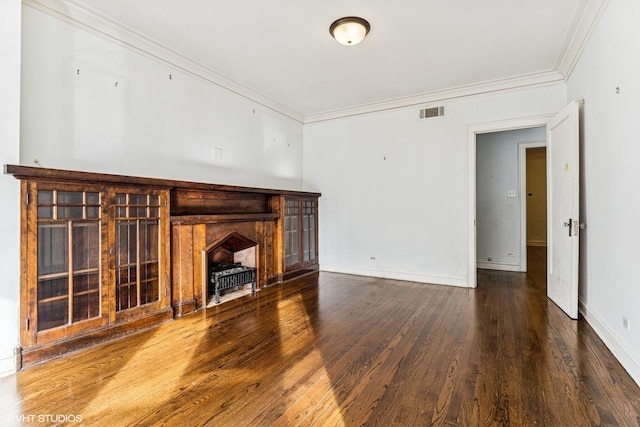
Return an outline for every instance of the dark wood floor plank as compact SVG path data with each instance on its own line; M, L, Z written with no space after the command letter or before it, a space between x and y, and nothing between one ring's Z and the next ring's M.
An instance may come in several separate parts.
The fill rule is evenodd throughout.
M391 426L428 425L491 426L640 425L640 390L584 320L572 321L545 296L545 252L539 247L529 251L529 273L519 273L479 270L477 290L327 273L313 274L231 301L150 329L36 366L0 380L0 410L7 422L1 425L22 425L19 417L42 414L75 414L83 416L85 426L183 425L284 426Z

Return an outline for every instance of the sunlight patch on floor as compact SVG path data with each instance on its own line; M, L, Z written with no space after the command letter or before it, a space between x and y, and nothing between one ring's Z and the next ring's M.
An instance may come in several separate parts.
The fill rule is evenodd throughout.
M315 334L302 299L302 296L298 294L290 297L285 300L278 301L278 307L280 334L283 335L290 332L293 336L282 347L282 352L284 357L293 355L307 348L309 344L315 340Z
M325 367L321 352L316 349L309 354L306 358L293 365L282 378L282 387L286 390L296 390L293 394L286 396L288 404L287 410L281 415L285 425L309 425L318 424L316 418L320 417L324 420L328 418L332 419L332 426L343 426L347 425L342 421L342 408L332 390L332 380ZM312 376L301 384L301 376L308 370L310 365L318 367Z
M91 419L97 421L111 418L120 413L125 420L128 414L151 411L171 399L181 387L185 386L183 377L188 376L191 360L198 346L186 347L180 355L171 359L169 364L164 358L159 366L154 368L153 364L159 359L155 356L160 352L165 352L162 333L149 339L144 346L132 350L133 354L120 370L129 372L121 376L116 373L108 380L103 381L102 386L98 392L87 406L92 414ZM131 372L137 370L143 373L154 372L154 376L141 375L137 381L131 381Z
M301 294L291 296L284 300L278 301L278 310L280 321L280 333L288 338L282 344L283 357L290 357L295 358L296 354L309 353L290 366L281 379L282 390L296 390L292 393L285 396L287 407L281 418L285 425L310 425L317 424L317 416L332 418L332 426L344 426L342 419L342 409L333 392L332 379L326 369L320 349L310 347L315 345L316 339L314 327L310 319ZM312 377L304 378L311 367L316 367Z

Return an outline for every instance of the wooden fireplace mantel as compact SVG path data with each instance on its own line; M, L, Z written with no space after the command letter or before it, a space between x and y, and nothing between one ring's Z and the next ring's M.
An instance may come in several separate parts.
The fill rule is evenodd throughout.
M18 367L27 366L120 335L189 313L206 306L206 251L216 242L233 235L236 242L255 242L257 288L281 282L307 272L318 270L318 199L321 193L239 186L12 165L4 165L4 173L21 180L21 350L17 362ZM141 269L122 283L122 268L142 268L122 261L117 252L124 242L116 236L120 227L139 220L141 209L145 211L144 224L153 223L152 245L158 249L157 267L152 270L154 277L145 279L145 289L152 283L157 288L150 293L145 290L145 298L123 308L116 296L126 289L142 288ZM91 288L80 292L75 288L75 276L87 273L69 261L68 268L58 260L60 251L86 254L93 253ZM74 234L72 243L56 230L84 225L90 222L97 236L86 242L82 241L83 233ZM56 315L53 306L69 301L64 307L68 314ZM46 230L47 246L40 247L39 230ZM55 274L38 270L39 263L55 269ZM64 212L79 212L80 216L67 221ZM90 294L94 302L84 302L87 308L78 304ZM144 246L127 241L132 251ZM74 309L77 305L82 309L80 318ZM43 253L48 259L39 260Z
M187 215L171 216L171 224L212 224L217 223L240 222L269 221L273 221L280 218L280 214L276 213L267 213L263 214L232 214L210 215Z
M322 193L293 190L276 189L209 183L180 180L157 178L135 176L101 173L47 168L6 164L4 168L4 173L22 180L27 179L56 180L78 183L98 183L124 185L131 186L162 187L180 190L198 190L204 192L218 191L225 192L250 193L276 195L284 195L297 196L302 195L320 197Z

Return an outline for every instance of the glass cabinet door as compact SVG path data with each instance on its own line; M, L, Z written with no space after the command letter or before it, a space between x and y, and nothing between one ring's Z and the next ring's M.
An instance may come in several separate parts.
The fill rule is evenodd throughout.
M30 183L27 191L30 199L35 199L36 203L28 204L28 216L36 233L28 233L29 259L33 259L35 264L28 274L25 310L23 342L26 347L48 343L117 322L129 320L165 307L170 302L165 292L161 292L161 271L167 271L161 262L168 257L166 243L162 246L160 219L168 210L165 206L161 207L162 191L149 190L146 194L88 185L84 186L49 183Z
M299 252L300 242L299 228L300 222L300 210L299 201L296 199L285 199L284 225L285 241L285 266L294 266L300 263L300 256Z
M115 208L116 215L115 226L115 311L120 312L158 302L160 298L160 233L160 195L154 194L116 193L115 198L116 203Z
M303 258L303 262L311 261L316 259L316 200L302 200L302 224Z
M37 235L36 239L37 253L37 282L35 292L36 310L32 317L36 319L35 329L39 333L62 328L66 330L81 329L83 324L90 320L101 321L102 314L101 245L102 240L101 227L101 193L97 191L78 191L58 189L49 189L46 187L37 189Z
M284 229L285 251L285 270L294 270L306 265L317 263L317 198L286 197L284 203Z

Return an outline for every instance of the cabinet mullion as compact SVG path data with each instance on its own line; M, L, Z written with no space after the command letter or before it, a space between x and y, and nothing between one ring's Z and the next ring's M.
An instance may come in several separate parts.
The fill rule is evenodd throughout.
M68 323L69 325L73 324L73 314L74 312L73 307L74 274L73 270L74 262L73 243L74 245L73 236L73 221L71 220L67 222L68 244L68 287Z
M136 278L136 290L137 306L141 306L141 271L142 273L140 259L141 255L140 250L140 219L136 219L136 271L137 269Z

